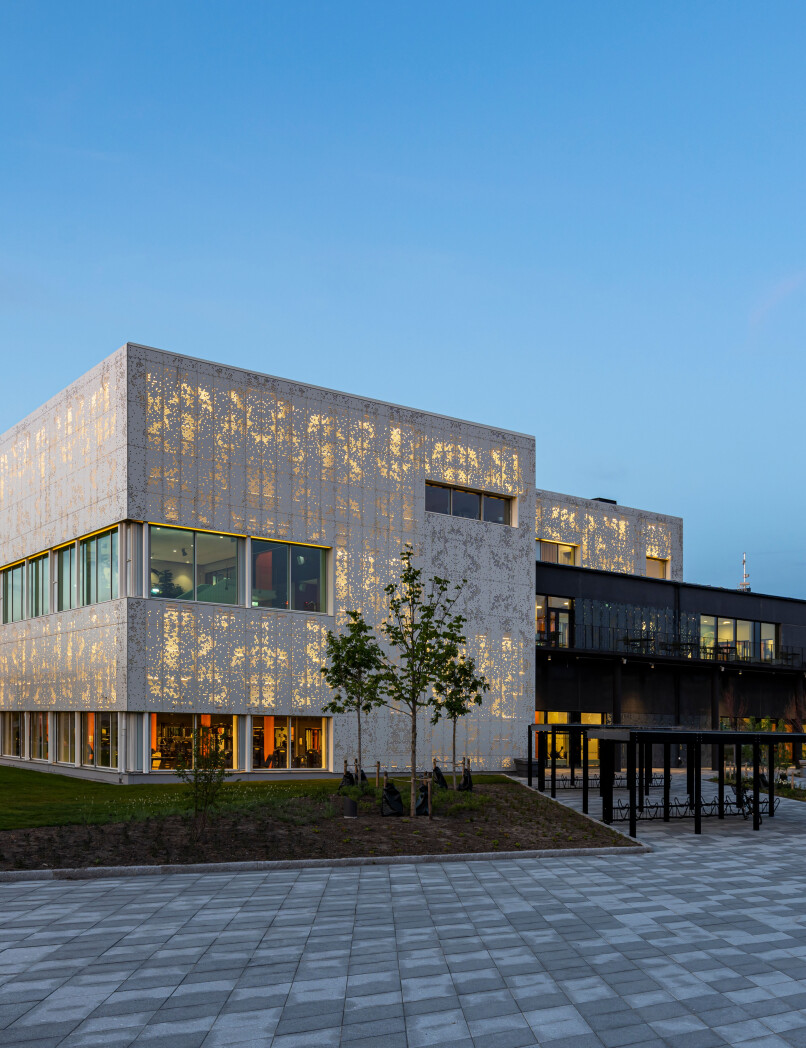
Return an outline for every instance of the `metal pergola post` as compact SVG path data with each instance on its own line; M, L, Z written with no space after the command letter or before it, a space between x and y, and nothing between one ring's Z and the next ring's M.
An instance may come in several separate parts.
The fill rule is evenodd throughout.
M663 795L663 818L664 822L670 822L670 797L671 775L671 743L667 740L663 742L664 754L664 772Z
M769 817L773 818L775 814L775 803L774 794L775 786L774 777L775 770L774 766L775 760L775 743L770 741L768 744L768 789Z
M755 831L759 830L761 825L760 802L760 746L758 736L754 735L752 743L753 761L753 828Z
M693 749L694 753L694 779L693 783L694 787L693 794L694 816L694 830L695 834L701 834L702 830L702 811L701 794L702 780L701 776L702 760L702 743L699 737L695 741Z
M611 740L601 740L600 745L600 790L602 798L602 821L609 826L613 820L613 777L615 761L614 744Z
M725 769L724 765L725 757L725 748L724 744L720 742L716 746L718 766L718 815L719 819L724 819L725 815Z
M556 761L557 757L556 744L556 728L552 727L551 732L551 749L550 758L551 762L550 793L552 798L556 798Z
M636 754L637 742L634 733L630 733L629 740L627 744L627 782L629 793L629 836L637 837L637 817L636 778Z
M588 814L589 796L589 784L588 780L589 774L589 757L587 731L583 730L581 734L582 758L582 812Z
M546 755L548 739L547 733L543 731L538 731L538 743L537 747L538 757L538 790L545 793L546 785Z
M527 747L528 751L527 756L527 783L529 788L532 788L533 784L533 755L534 733L531 725L527 730Z

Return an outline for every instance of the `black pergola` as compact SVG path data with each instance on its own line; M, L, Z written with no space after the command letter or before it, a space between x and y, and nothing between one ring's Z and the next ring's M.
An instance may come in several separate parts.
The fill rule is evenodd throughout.
M590 786L598 787L602 802L602 821L609 825L614 821L614 814L628 818L630 836L637 836L637 819L660 817L667 823L673 817L693 817L695 834L702 833L702 817L712 814L723 820L729 814L752 815L754 831L760 829L763 815L775 817L774 754L776 744L806 742L806 733L705 731L624 726L593 726L577 724L541 724L528 726L527 783L532 787L536 763L538 791L545 792L547 768L550 772L551 797L557 797L557 735L569 737L569 786L576 789L577 777L582 791L582 810L587 814ZM687 798L683 805L671 798L671 749L673 745L686 748ZM703 803L701 784L703 746L714 747L719 794L715 802ZM725 756L731 748L736 770L733 801L725 796ZM752 784L746 789L742 781L742 747L752 746ZM663 746L664 762L662 781L653 781L652 749L654 745ZM599 743L599 781L589 775L589 742L593 738ZM622 782L616 782L618 746L626 749L626 771ZM614 808L613 789L623 785L629 791L628 805ZM649 800L650 787L663 785L663 801L654 803ZM761 756L766 751L769 774L764 777ZM537 757L533 756L533 734L537 739ZM582 774L576 777L577 764Z

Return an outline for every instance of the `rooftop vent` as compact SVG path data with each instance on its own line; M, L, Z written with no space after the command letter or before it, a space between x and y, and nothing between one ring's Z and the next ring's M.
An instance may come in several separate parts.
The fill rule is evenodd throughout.
M595 501L608 504L617 505L617 500L601 497L596 497L591 500Z

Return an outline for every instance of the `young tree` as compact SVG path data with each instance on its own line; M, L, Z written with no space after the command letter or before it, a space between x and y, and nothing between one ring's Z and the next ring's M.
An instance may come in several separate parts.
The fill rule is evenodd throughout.
M453 660L446 669L444 677L435 687L437 697L432 718L432 724L436 724L443 716L451 721L452 731L452 766L453 788L457 788L456 755L456 731L458 719L470 712L473 705L481 705L483 693L489 690L489 684L483 674L477 673L473 658L465 654Z
M347 629L339 636L328 630L326 646L328 664L320 670L335 696L323 707L324 712L337 714L355 711L357 718L357 744L359 775L362 768L362 713L368 714L375 708L385 702L379 693L384 665L382 653L371 630L358 611L347 611Z
M399 581L384 587L389 600L389 614L379 627L391 650L389 655L384 654L385 669L382 676L381 688L386 704L411 718L410 733L411 772L410 777L410 815L415 816L417 793L417 715L420 710L435 705L435 687L444 684L452 664L465 640L463 629L465 618L453 612L462 587L436 576L424 583L421 570L412 564L413 551L409 544L401 552L402 569Z
M217 805L222 787L229 774L227 770L228 760L222 739L214 729L208 726L201 726L193 731L192 758L183 754L177 760L175 774L188 787L189 801L193 809L193 821L192 840L195 846L205 833L209 814Z

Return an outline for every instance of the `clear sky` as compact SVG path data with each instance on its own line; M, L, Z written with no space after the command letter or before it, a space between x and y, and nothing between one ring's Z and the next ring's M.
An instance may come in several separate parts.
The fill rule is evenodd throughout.
M806 597L803 395L806 298L806 4L799 2L439 2L236 2L5 0L0 4L0 270L1 432L127 340L537 434L537 486L684 516L687 580L735 587L746 549L754 590Z

